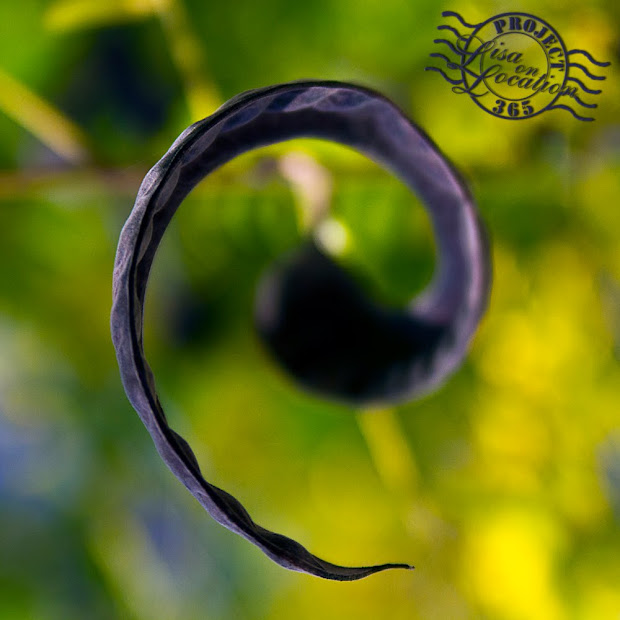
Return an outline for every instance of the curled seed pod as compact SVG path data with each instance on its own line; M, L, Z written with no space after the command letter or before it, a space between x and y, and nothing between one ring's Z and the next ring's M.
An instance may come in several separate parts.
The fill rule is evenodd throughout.
M430 139L391 102L374 91L340 82L309 81L278 85L244 93L230 100L211 116L187 128L161 160L147 174L139 190L135 204L121 234L115 263L111 325L113 340L126 393L150 433L163 460L216 521L249 540L281 566L329 579L355 580L389 568L412 568L406 564L387 564L364 567L341 567L315 557L297 542L258 526L234 497L205 481L189 444L168 426L143 349L143 312L146 287L155 252L174 213L191 189L213 170L242 153L258 147L298 137L321 138L353 147L389 169L422 198L431 218L438 244L438 267L432 284L402 312L384 310L366 298L342 270L311 244L279 263L261 283L256 308L257 328L274 355L299 382L313 390L356 405L403 401L436 386L458 367L486 306L491 280L487 242L475 206L461 180Z

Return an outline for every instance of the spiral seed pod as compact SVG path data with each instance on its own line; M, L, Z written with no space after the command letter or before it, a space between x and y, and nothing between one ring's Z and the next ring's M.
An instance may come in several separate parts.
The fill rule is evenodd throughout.
M205 481L189 444L168 426L143 349L143 314L146 287L155 252L174 213L188 193L212 171L242 153L258 147L298 137L321 138L352 147L389 169L422 198L432 221L438 249L438 264L432 284L403 311L385 310L367 298L346 273L311 243L279 262L261 282L256 307L257 327L267 346L296 381L317 393L359 406L404 401L436 387L459 366L486 306L491 280L487 242L476 208L462 181L429 138L386 98L368 89L340 82L308 81L274 86L244 93L230 100L211 116L187 128L145 178L121 235L115 262L111 324L113 340L126 393L150 433L163 460L216 521L249 540L281 566L329 579L355 580L389 568L411 568L405 563L352 568L339 566L315 557L297 542L258 526L234 497Z

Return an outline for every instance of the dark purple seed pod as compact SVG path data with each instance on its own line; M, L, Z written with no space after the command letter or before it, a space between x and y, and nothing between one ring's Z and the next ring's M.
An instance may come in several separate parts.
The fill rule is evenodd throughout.
M189 444L168 426L143 349L143 313L146 287L155 252L174 213L188 193L212 171L242 153L258 147L300 137L319 138L350 146L387 168L422 198L430 216L437 241L438 264L432 284L403 311L385 310L365 297L343 270L310 243L276 265L260 283L255 314L259 332L274 356L300 385L326 396L358 406L403 402L438 386L460 365L487 303L492 278L487 240L475 206L462 180L429 138L388 99L368 89L346 83L323 81L302 81L250 91L233 98L211 116L188 127L143 180L132 211L121 233L115 264L111 324L112 336L126 393L150 433L163 460L216 521L249 540L281 566L329 579L355 580L389 568L412 568L404 563L351 568L338 566L315 557L297 542L258 526L234 497L205 481Z

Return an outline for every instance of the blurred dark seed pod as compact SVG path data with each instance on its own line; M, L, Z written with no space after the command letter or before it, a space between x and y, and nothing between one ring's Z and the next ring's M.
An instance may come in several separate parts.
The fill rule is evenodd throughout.
M370 300L351 276L311 241L281 260L264 275L258 287L255 316L257 329L267 348L292 377L307 389L346 403L360 406L389 401L409 391L431 372L433 355L442 340L450 339L450 327L411 317L403 311L385 309Z

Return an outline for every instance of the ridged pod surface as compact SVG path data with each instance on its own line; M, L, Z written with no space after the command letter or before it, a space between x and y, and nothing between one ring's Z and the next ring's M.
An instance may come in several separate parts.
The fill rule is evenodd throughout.
M154 376L145 358L143 346L143 320L145 291L154 256L167 226L183 199L209 173L242 153L258 147L300 137L319 138L350 146L391 171L421 198L429 213L437 243L438 263L432 284L403 311L384 310L365 298L340 269L311 244L276 268L260 287L256 313L258 329L273 354L302 385L321 394L359 406L403 402L436 387L459 366L486 306L492 278L486 237L473 202L463 182L430 139L385 97L368 89L345 83L307 80L245 92L227 102L211 116L188 127L143 180L132 211L122 231L115 261L111 326L113 340L126 393L152 437L163 460L216 521L250 541L281 566L327 579L355 580L389 568L412 568L406 564L387 564L363 567L342 567L316 557L297 542L257 525L237 499L205 480L189 444L170 427L156 392ZM328 328L332 310L336 327ZM310 335L305 340L298 335L305 330Z

